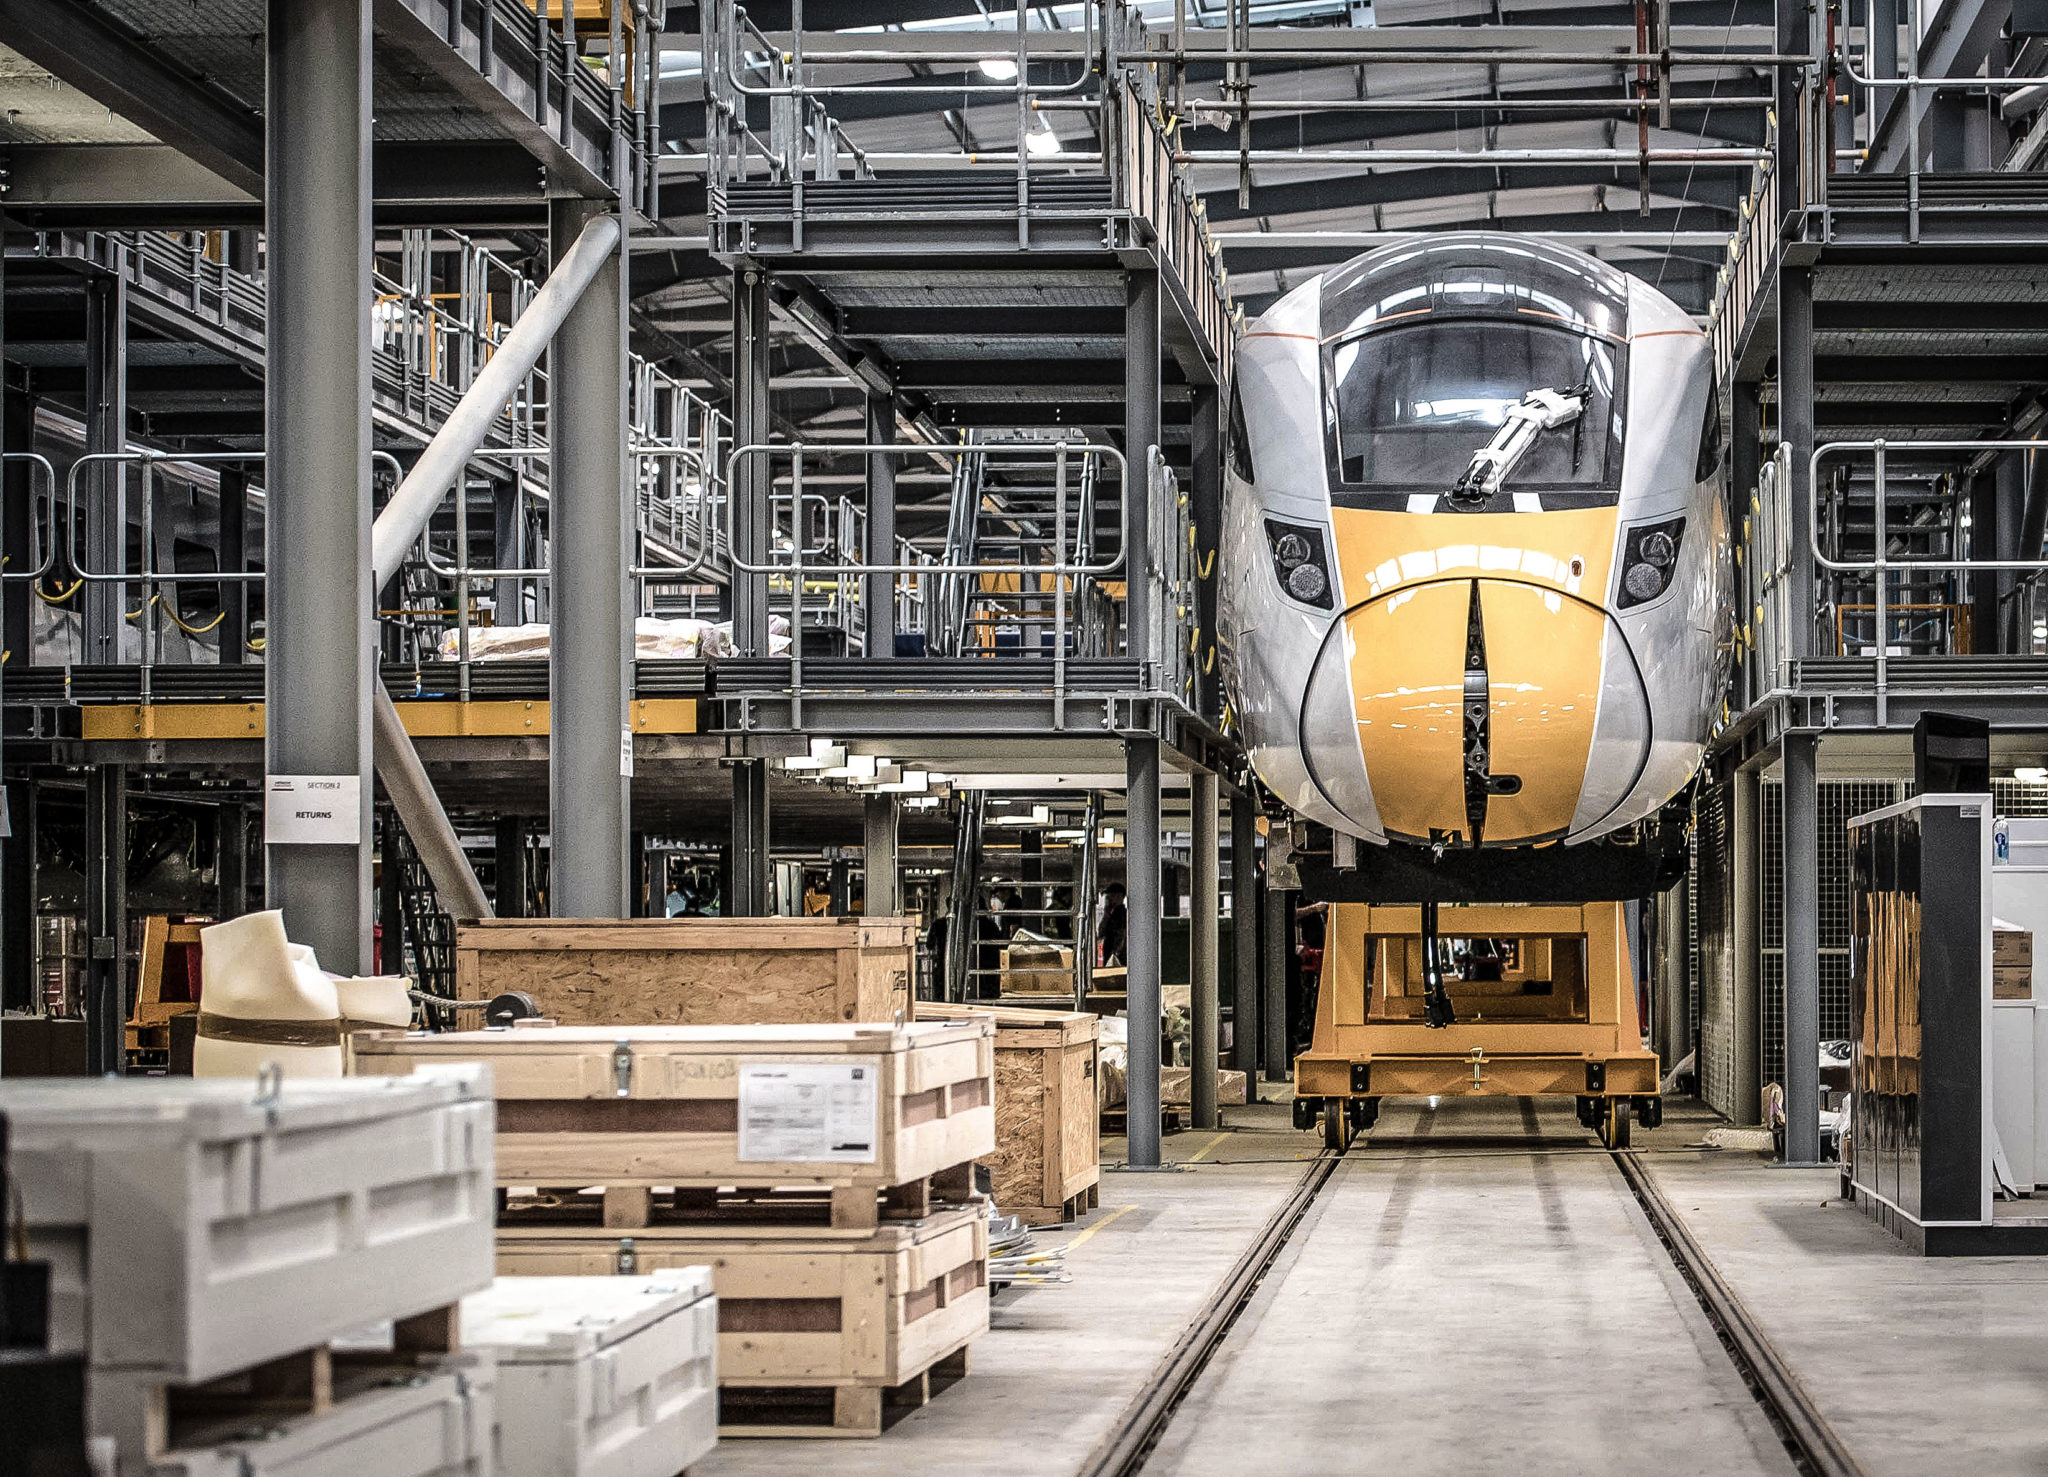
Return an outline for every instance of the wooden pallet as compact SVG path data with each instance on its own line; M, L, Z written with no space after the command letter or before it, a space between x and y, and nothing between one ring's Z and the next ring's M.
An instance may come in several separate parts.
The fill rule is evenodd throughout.
M1019 1205L1007 1207L998 1206L1007 1214L1014 1215L1025 1225L1044 1226L1071 1223L1099 1205L1099 1184L1092 1184L1066 1199L1060 1205L1044 1206Z
M924 1219L936 1206L969 1201L974 1193L974 1161L968 1161L950 1169L879 1190L868 1185L827 1188L780 1189L770 1186L665 1187L641 1185L583 1187L540 1187L516 1193L501 1191L499 1224L598 1224L611 1231L682 1225L817 1225L844 1230L873 1229L887 1221Z
M711 1267L718 1304L721 1390L771 1390L777 1397L734 1395L735 1401L779 1400L785 1417L743 1434L874 1435L881 1429L874 1405L962 1351L988 1327L987 1221L977 1207L939 1210L919 1222L855 1231L799 1226L657 1226L623 1235L600 1227L502 1225L498 1241L500 1275L601 1275L698 1265ZM789 1414L792 1403L807 1403L811 1418L799 1421Z
M327 1345L304 1348L195 1385L164 1380L153 1371L92 1368L88 1379L92 1430L112 1437L122 1452L140 1452L144 1462L155 1462L173 1450L206 1446L244 1430L265 1427L293 1417L324 1414L340 1401L384 1385L395 1375L416 1370L460 1351L460 1303L444 1305L395 1322L391 1349L360 1352L337 1351Z
M481 1061L492 1067L497 1109L497 1176L499 1185L602 1185L608 1187L806 1186L843 1192L850 1224L869 1224L876 1193L945 1172L994 1151L993 1026L980 1020L895 1026L656 1026L611 1028L548 1026L430 1035L364 1031L352 1037L352 1071L403 1075L423 1063ZM808 1072L845 1080L830 1091L873 1096L875 1120L833 1129L866 1136L865 1148L830 1154L806 1137L761 1132L761 1123L780 1124L761 1074Z
M720 1390L720 1439L877 1437L910 1411L921 1407L966 1376L970 1351L964 1346L895 1386L843 1385L828 1387L727 1385Z

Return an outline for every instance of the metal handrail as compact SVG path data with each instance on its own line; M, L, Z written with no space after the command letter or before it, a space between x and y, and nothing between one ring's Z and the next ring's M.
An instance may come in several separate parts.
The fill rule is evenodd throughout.
M54 500L56 483L55 467L46 456L32 452L8 452L0 455L0 463L15 461L28 463L32 469L31 482L28 494L32 511L37 497L32 468L41 467L45 477L43 492ZM54 568L58 543L53 535L47 542L33 572L24 573L0 573L0 582L34 582L44 580ZM37 521L31 513L29 525L32 555L38 538Z

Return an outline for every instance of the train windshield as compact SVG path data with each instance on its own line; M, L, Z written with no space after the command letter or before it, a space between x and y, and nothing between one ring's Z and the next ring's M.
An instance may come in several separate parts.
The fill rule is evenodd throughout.
M1484 316L1443 318L1368 331L1335 343L1327 363L1333 468L1344 488L1378 492L1450 494L1469 474L1479 453L1533 392L1547 391L1581 400L1578 412L1538 432L1497 483L1501 497L1522 493L1598 494L1618 488L1621 442L1618 346L1600 335Z

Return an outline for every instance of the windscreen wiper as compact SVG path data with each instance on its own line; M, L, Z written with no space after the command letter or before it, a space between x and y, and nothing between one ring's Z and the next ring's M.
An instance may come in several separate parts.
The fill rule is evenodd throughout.
M1449 495L1453 503L1470 507L1481 507L1499 491L1542 434L1577 421L1590 401L1590 385L1582 384L1569 389L1536 388L1527 393L1519 403L1508 408L1502 424L1488 444L1476 450Z

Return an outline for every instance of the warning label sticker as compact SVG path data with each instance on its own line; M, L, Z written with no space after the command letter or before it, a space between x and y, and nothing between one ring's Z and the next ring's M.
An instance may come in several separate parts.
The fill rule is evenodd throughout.
M868 1061L848 1063L751 1063L740 1067L738 1109L739 1129L738 1158L742 1161L875 1162L878 1115L878 1063Z

